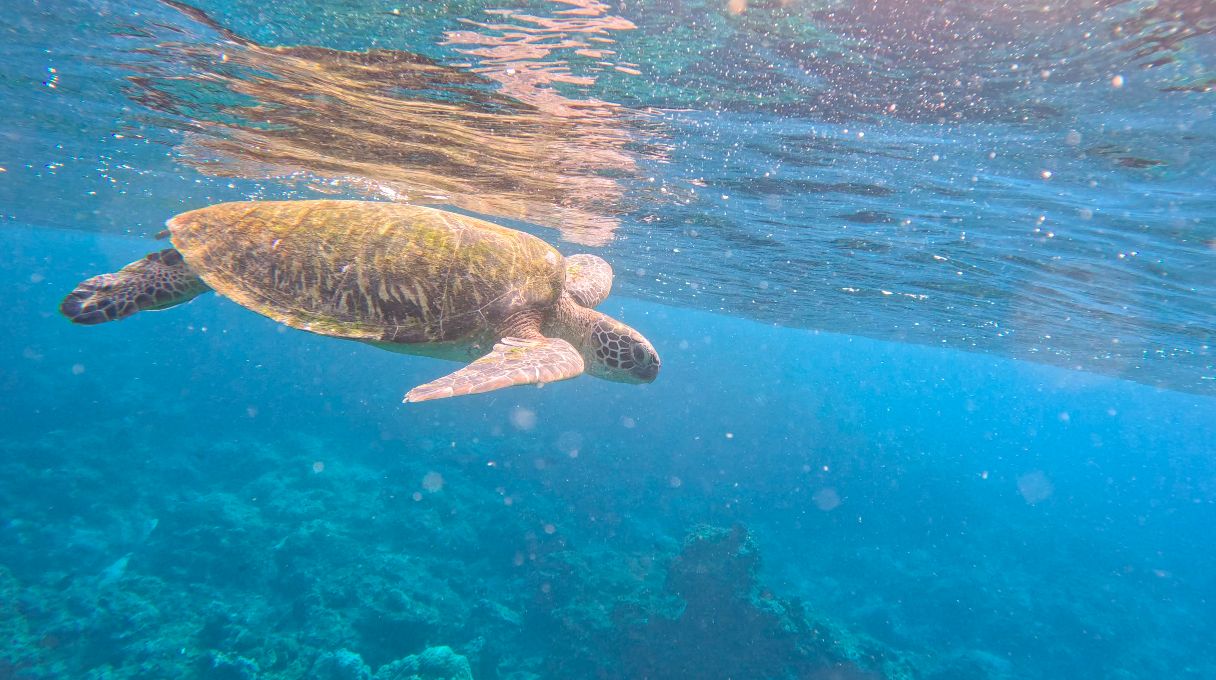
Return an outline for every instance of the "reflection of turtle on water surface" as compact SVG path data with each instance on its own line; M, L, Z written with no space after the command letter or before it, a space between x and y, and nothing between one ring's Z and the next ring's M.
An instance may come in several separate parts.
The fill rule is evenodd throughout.
M624 382L650 382L656 377L661 361L651 344L634 329L592 309L608 295L612 280L611 266L595 255L565 257L539 238L473 218L430 208L402 204L353 201L231 202L184 213L167 222L174 248L152 253L114 273L87 279L63 300L61 311L75 323L94 324L120 319L142 310L168 309L211 289L252 310L293 327L325 335L362 340L394 351L473 362L449 375L410 390L405 401L420 401L571 378L584 372Z

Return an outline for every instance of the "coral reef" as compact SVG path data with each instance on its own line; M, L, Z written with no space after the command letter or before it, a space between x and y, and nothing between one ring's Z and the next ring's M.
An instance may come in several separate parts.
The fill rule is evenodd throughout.
M620 555L559 553L537 566L537 599L533 609L533 626L556 629L554 651L544 661L544 677L591 677L621 679L685 677L703 679L753 678L872 677L906 678L916 676L912 661L866 637L849 632L825 617L812 615L799 600L778 597L759 582L760 554L748 531L740 525L729 528L698 526L672 552L647 561Z
M135 421L105 418L86 431L55 430L0 440L0 679L202 677L232 680L546 680L555 679L842 680L1049 677L1014 652L1082 661L1070 648L1112 656L1127 678L1172 667L1152 644L1136 644L1127 620L1103 616L1103 594L1067 576L1064 551L1035 557L1062 575L1046 583L990 564L965 578L926 548L843 550L835 515L818 508L805 544L782 544L754 522L699 524L689 518L723 515L653 487L590 486L595 468L571 457L541 458L521 440L501 439L452 453L451 440L419 437L404 441L314 436L298 430L214 433L185 427L170 440ZM1164 574L1124 571L1107 591L1143 610L1144 593L1173 598L1152 611L1199 621L1206 614ZM948 616L969 617L977 629L954 629L952 644L931 648ZM1026 645L1035 632L1072 626L1086 631L1084 637ZM661 498L665 514L628 512L648 496ZM139 384L123 394L136 402L156 394ZM988 521L989 530L1015 536L1016 524ZM981 606L998 600L1022 618ZM1071 665L1069 677L1100 677Z
M316 680L473 680L473 675L467 658L456 653L448 646L426 648L422 653L406 657L383 665L373 673L360 655L345 648L332 652L325 652L318 656L307 676Z
M757 678L827 677L833 673L853 677L877 677L880 670L892 678L911 673L910 666L872 640L845 633L829 621L813 618L800 600L780 598L759 582L760 554L749 533L740 524L728 529L709 526L698 526L685 540L683 548L669 566L664 592L684 603L677 617L649 616L646 624L630 629L622 658L625 677Z
M412 655L381 667L376 674L373 680L474 680L468 659L455 653L449 646L429 647L419 655Z
M0 537L14 547L0 567L0 631L8 641L0 651L0 669L17 678L191 676L239 680L309 677L324 680L477 680L586 677L777 677L849 661L793 601L773 597L758 584L759 551L745 530L698 527L684 542L663 538L647 552L558 533L540 519L561 515L540 493L528 492L526 502L504 504L499 471L485 466L425 463L419 459L383 468L384 458L359 460L334 454L334 444L289 434L292 450L330 450L330 464L314 467L309 454L287 468L283 447L249 439L179 438L173 451L150 459L139 444L115 451L104 433L72 437L50 432L39 440L5 445L0 490L8 512ZM145 484L114 483L135 473L149 480ZM58 499L52 509L39 505L46 496ZM22 491L38 478L39 494ZM154 481L172 475L171 487Z

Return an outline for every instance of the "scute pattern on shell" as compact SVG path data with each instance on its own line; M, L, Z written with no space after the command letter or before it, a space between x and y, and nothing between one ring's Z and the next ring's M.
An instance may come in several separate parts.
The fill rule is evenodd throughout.
M458 340L493 328L502 320L519 311L550 308L563 291L564 265L561 255L546 242L528 234L455 213L408 204L329 200L325 201L243 202L220 204L178 215L168 222L172 240L193 270L212 288L240 304L283 323L322 334L392 343L416 343Z

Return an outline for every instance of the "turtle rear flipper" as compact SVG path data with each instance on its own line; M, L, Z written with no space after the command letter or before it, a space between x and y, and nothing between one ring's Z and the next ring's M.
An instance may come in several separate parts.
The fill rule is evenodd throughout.
M171 248L150 254L116 272L93 277L79 284L61 303L60 311L74 323L92 325L124 318L139 311L165 309L188 301L209 289L205 283L190 270L177 250Z
M432 382L413 388L405 397L404 402L413 402L486 392L516 385L546 383L576 377L584 372L584 361L578 349L563 339L538 337L534 339L507 337L493 347L493 351L457 371Z

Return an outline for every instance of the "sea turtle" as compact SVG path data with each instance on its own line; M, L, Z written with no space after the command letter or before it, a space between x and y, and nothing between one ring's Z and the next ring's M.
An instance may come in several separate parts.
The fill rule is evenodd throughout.
M330 336L355 339L391 350L471 363L448 375L410 390L404 400L410 402L484 392L510 386L564 380L585 372L611 380L636 383L653 381L661 363L653 346L638 331L594 309L609 293L613 274L608 262L589 254L566 257L540 238L475 218L437 209L399 203L325 200L221 203L171 217L166 231L174 247L149 254L115 272L84 280L63 301L59 309L75 323L94 324L121 319L138 311L168 309L211 289L254 311L292 327Z

